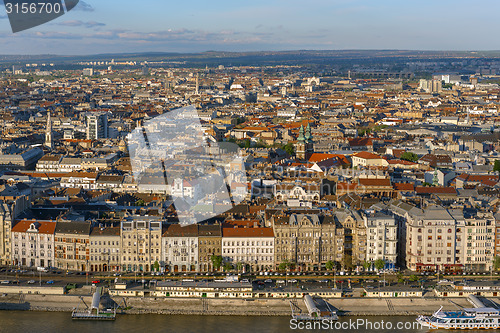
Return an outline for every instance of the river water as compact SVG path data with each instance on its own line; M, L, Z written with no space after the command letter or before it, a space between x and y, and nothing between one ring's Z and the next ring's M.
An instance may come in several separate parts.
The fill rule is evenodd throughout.
M177 315L155 315L151 314L139 315L117 315L116 321L108 322L72 321L69 313L49 312L13 311L0 311L0 332L68 332L72 333L125 332L138 332L147 333L162 332L197 333L214 332L218 333L233 332L241 333L268 332L364 332L427 332L427 329L412 327L416 317L408 316L399 316L341 317L338 323L323 323L323 329L310 329L302 328L290 321L290 317L199 316Z

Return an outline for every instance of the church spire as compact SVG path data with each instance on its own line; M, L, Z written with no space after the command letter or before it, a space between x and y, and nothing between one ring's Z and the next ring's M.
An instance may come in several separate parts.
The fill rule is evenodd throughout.
M312 142L312 137L310 125L308 122L305 132L305 140L308 142Z
M47 117L47 123L45 137L45 146L50 149L53 149L52 134L52 127L51 116L50 112L48 112Z
M304 136L304 128L302 124L299 130L299 135L297 139L297 140L302 142L306 140L306 138Z

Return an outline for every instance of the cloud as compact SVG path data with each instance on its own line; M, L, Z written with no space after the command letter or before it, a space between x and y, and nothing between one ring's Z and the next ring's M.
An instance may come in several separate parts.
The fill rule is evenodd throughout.
M82 22L84 21L76 20L68 20L70 21L66 21L59 23L56 24L58 25L72 27L81 27L92 28L105 26L106 24L94 21Z
M75 10L90 12L93 12L95 10L91 5L86 2L82 0L80 0L78 4L74 9Z
M1 15L0 13L0 19L7 19L8 18L7 15Z

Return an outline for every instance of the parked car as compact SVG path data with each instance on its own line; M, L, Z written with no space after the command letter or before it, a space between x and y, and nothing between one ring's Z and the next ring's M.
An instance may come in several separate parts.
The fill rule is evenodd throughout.
M10 284L10 281L8 280L4 280L0 282L0 284Z
M34 284L35 282L35 280L30 280L26 283L30 284Z
M92 283L94 284L98 284L102 281L98 280L93 280Z
M54 281L52 280L50 280L45 283L47 284L54 284Z

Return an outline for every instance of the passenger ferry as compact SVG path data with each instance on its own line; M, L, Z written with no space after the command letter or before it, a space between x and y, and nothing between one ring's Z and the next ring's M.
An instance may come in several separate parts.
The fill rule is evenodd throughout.
M467 329L500 329L500 310L488 307L476 308L465 308L461 311L455 311L449 312L441 311L442 307L431 316L419 316L417 320L421 325L430 329L458 329L462 330Z

